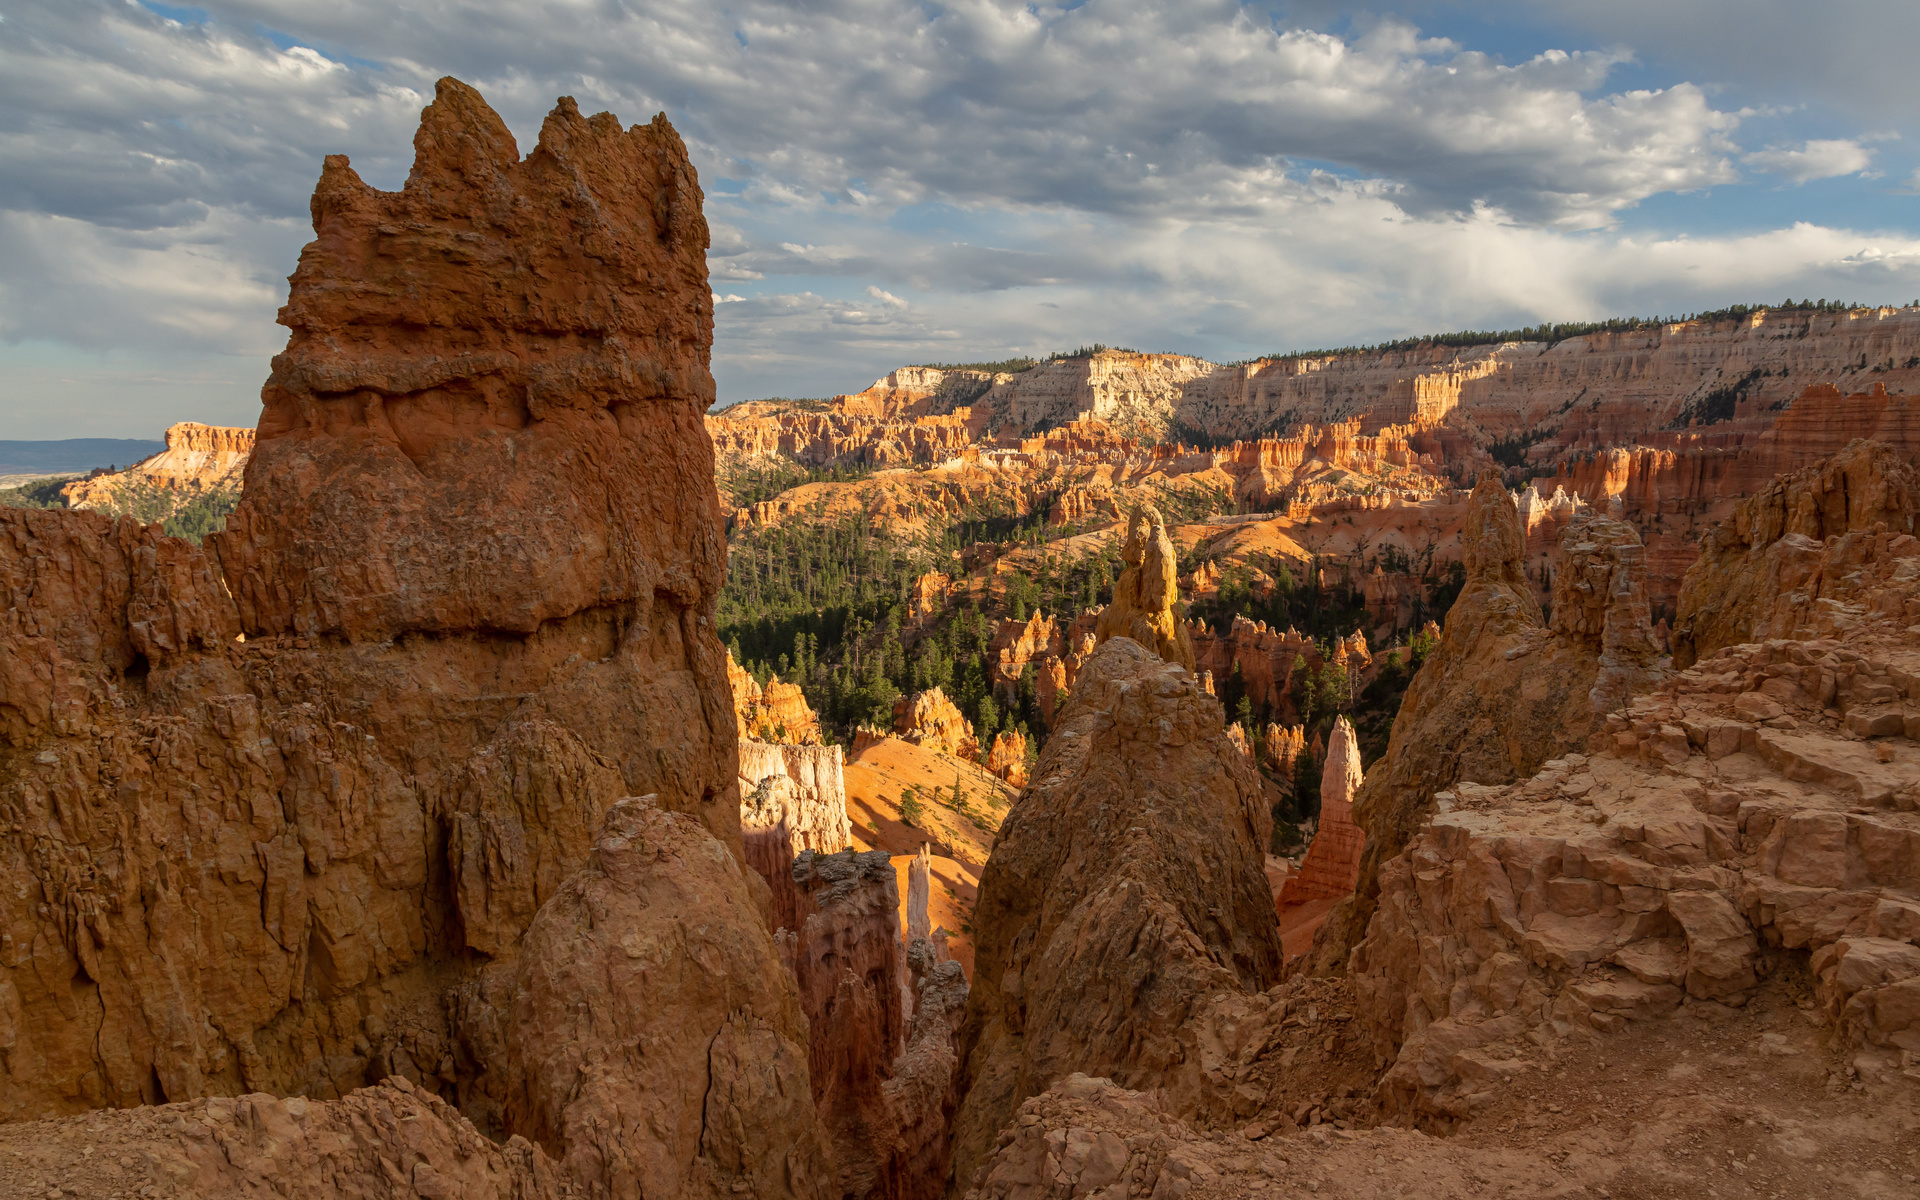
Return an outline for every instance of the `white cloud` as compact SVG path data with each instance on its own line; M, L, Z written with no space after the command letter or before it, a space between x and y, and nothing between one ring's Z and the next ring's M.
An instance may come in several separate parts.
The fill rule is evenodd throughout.
M1799 147L1772 147L1744 155L1744 161L1764 171L1783 176L1795 184L1866 171L1871 165L1875 151L1851 139L1809 140Z
M924 6L904 0L648 0L413 0L207 0L208 24L179 24L118 0L69 0L10 11L0 31L0 339L205 356L185 377L227 377L233 354L264 361L285 337L271 322L306 229L306 202L323 153L347 152L370 183L393 188L406 176L417 112L443 72L479 86L528 148L556 94L636 123L665 108L688 141L707 192L721 394L817 394L859 386L899 362L991 358L1101 340L1234 358L1270 348L1362 341L1434 329L1704 307L1783 294L1914 295L1920 280L1913 241L1802 225L1743 238L1623 235L1622 215L1648 197L1738 183L1742 167L1800 180L1867 170L1869 133L1745 152L1763 110L1726 104L1707 79L1629 68L1662 86L1624 88L1616 82L1637 48L1579 41L1509 64L1399 19L1341 22L1345 5L1279 24L1235 0L1091 0L1073 7L979 0ZM1411 0L1401 11L1446 9L1451 0Z

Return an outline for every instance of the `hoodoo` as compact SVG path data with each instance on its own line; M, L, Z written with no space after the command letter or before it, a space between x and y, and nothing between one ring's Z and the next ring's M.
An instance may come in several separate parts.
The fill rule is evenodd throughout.
M735 721L713 616L725 555L702 412L713 400L702 198L682 142L664 119L629 129L560 101L527 158L475 91L447 78L422 116L413 171L398 193L366 187L341 157L329 158L313 201L314 229L281 316L293 333L268 382L242 503L212 551L93 513L0 509L0 829L0 1031L0 1119L263 1092L349 1105L310 1130L406 1102L333 1100L386 1077L454 1101L495 1137L523 1131L567 1163L592 1194L633 1195L622 1153L668 1195L694 1150L706 1156L689 1188L802 1194L831 1172L773 1167L720 1132L729 1121L796 1146L815 1125L806 1081L804 1019L765 925L766 887L741 867ZM520 1038L512 1013L543 1012L540 950L595 903L657 892L724 907L732 924L722 937L757 991L684 989L672 1086L633 1107L630 1081L574 1091L571 1072L633 1050L595 1049L612 1013ZM599 982L624 997L688 970L698 939L646 938L596 929L625 976ZM663 1176L638 1140L616 1152L584 1132L602 1118L661 1128ZM476 1050L506 1041L527 1061L510 1087L477 1070ZM760 1079L792 1044L792 1106L771 1109ZM461 1141L463 1117L429 1103L422 1112ZM602 821L621 796L645 793L651 806ZM500 1170L552 1171L519 1151Z

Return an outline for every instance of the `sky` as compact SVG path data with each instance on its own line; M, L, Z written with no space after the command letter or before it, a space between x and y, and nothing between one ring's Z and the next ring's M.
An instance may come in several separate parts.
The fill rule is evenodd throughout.
M269 360L286 342L274 318L309 227L308 200L324 154L343 152L374 187L402 185L419 112L447 73L478 87L529 151L556 96L637 124L664 110L687 141L707 197L719 399L814 397L861 389L896 365L1008 359L1101 343L1225 360L1461 329L1686 312L1796 297L1904 304L1920 296L1920 7L1910 0L1408 1L1395 5L1098 0L1055 6L976 0L740 0L214 0L188 8L142 0L0 0L0 438L153 437L176 419L252 426Z

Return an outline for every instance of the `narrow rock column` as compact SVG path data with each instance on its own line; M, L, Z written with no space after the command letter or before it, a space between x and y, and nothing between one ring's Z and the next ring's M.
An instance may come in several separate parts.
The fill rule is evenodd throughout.
M1288 878L1277 905L1281 911L1318 899L1337 899L1352 893L1357 883L1366 837L1352 819L1352 802L1363 777L1356 732L1345 716L1337 718L1328 746L1321 787L1321 806L1316 834L1299 871Z

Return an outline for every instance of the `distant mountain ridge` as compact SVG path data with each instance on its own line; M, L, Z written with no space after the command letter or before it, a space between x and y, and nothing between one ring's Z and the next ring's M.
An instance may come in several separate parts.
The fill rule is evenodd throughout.
M113 466L124 468L161 452L166 448L163 440L80 438L42 441L18 440L0 440L0 475L43 474L47 475L77 473Z

